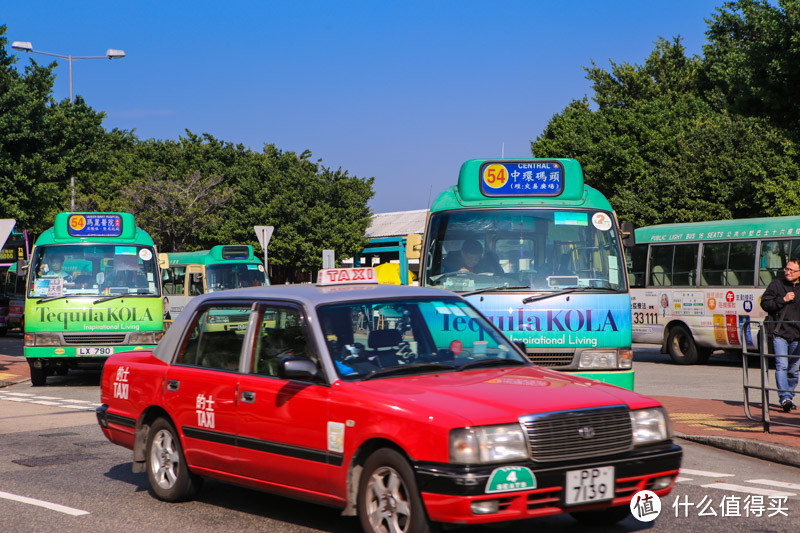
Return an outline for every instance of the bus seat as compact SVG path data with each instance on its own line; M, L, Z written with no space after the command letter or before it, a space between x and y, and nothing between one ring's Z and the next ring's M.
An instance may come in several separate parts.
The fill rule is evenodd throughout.
M723 286L739 286L739 281L738 277L734 271L730 269L725 269L722 276Z
M769 285L772 281L778 277L778 271L775 269L763 268L759 268L759 285L764 286Z
M672 284L667 274L664 269L661 265L654 265L651 270L651 277L652 285L657 286L671 286Z

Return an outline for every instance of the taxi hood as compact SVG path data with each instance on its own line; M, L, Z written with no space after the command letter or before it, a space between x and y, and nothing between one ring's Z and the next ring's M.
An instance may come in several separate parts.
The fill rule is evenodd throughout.
M657 401L634 392L611 385L533 366L508 368L435 373L409 377L393 377L348 383L340 382L341 386L359 388L359 392L394 410L405 409L425 417L450 418L455 425L482 425L512 422L524 415L551 412L624 405L636 409L660 406Z

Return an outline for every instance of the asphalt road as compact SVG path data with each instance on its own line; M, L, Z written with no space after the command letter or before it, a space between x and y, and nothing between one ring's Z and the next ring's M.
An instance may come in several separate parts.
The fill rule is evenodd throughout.
M337 510L208 480L196 500L178 504L161 503L148 493L146 475L131 473L131 451L109 443L97 427L93 410L99 399L99 372L83 371L49 379L48 386L33 388L27 382L0 390L0 448L4 451L0 464L0 531L51 531L66 532L142 530L208 531L337 532L359 531L357 520L340 516ZM630 517L615 527L587 529L594 531L704 532L709 531L796 531L800 509L800 469L778 465L681 440L685 452L681 479L673 492L663 500L661 513L657 521L647 524ZM636 346L636 389L646 394L741 400L741 367L738 360L721 355L713 357L708 364L689 367L673 366L668 359L650 347ZM568 516L557 516L498 526L453 528L464 533L499 531L522 532L558 530L567 533L588 530ZM21 338L0 338L0 351L21 350ZM750 506L760 496L765 506L761 516L750 515ZM772 499L770 495L785 494L785 500Z

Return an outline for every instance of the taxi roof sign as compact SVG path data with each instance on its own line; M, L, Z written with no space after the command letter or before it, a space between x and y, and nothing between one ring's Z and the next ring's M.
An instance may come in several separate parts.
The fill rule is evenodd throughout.
M319 270L317 285L320 286L358 284L379 284L374 267L359 267L357 268L345 268L325 269Z

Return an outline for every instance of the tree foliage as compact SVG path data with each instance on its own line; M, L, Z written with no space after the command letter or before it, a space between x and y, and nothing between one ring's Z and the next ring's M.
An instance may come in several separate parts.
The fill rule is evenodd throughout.
M594 92L595 110L586 98L574 101L552 119L542 134L530 145L536 157L574 157L583 164L587 183L605 193L621 218L642 225L663 223L778 215L796 213L800 192L800 170L796 145L766 117L739 115L715 104L707 85L708 77L701 57L687 57L679 39L669 41L659 38L652 53L642 66L612 63L609 72L593 64L586 71Z

